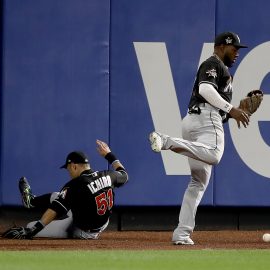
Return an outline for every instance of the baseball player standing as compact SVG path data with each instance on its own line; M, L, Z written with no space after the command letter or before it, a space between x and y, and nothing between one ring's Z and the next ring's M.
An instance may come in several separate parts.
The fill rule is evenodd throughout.
M29 223L26 227L12 228L3 234L3 237L9 238L30 239L35 236L41 237L64 238L97 239L101 233L108 225L114 203L114 188L124 185L128 180L128 176L126 171L120 162L111 151L108 145L104 142L97 140L97 150L112 166L114 170L94 171L90 168L88 157L82 152L75 151L68 154L65 164L61 168L67 169L71 178L69 182L64 185L60 192L38 196L33 195L29 184L25 177L22 177L19 182L19 187L24 205L28 208L35 207L44 207L48 208L42 216L40 220Z
M235 62L238 56L240 48L247 48L247 46L241 44L238 35L232 32L224 32L215 37L214 54L201 64L197 73L188 109L188 113L183 120L182 135L183 138L174 138L154 131L149 136L152 150L156 152L163 150L170 150L176 153L187 156L191 172L191 179L184 195L179 216L179 223L172 236L172 242L177 245L193 245L194 243L190 237L195 227L195 217L197 208L208 185L211 173L212 166L218 164L223 154L224 148L224 135L223 124L230 118L234 118L237 122L239 129L241 122L245 128L249 123L249 114L242 110L234 107L230 104L232 97L232 77L228 70Z

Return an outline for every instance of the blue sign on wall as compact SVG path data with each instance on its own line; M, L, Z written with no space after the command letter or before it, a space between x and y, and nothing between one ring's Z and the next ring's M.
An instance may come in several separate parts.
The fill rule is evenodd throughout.
M109 114L109 41L110 1L90 1L80 0L75 2L71 0L55 1L51 0L47 1L33 0L25 1L5 1L4 10L4 62L2 114L3 121L2 134L2 196L4 204L20 204L20 199L17 184L18 179L23 175L28 177L35 194L41 194L58 190L62 187L69 177L66 171L58 169L69 152L78 149L85 151L89 154L92 165L99 167L106 165L105 161L96 153L95 139L99 138L108 141L109 131L108 125Z
M147 136L154 129L175 136L181 136L181 118L185 115L194 79L199 63L213 52L213 40L216 33L227 31L236 31L245 43L249 44L249 49L241 50L239 60L232 71L235 83L234 104L238 105L239 100L250 90L260 88L267 89L267 75L270 71L269 46L269 22L265 20L251 32L247 25L257 9L255 2L248 4L243 14L241 4L230 1L200 1L196 2L184 1L116 1L112 7L111 92L114 93L111 102L111 143L117 147L128 162L131 180L126 189L120 191L119 205L176 205L180 203L189 178L186 158L181 159L175 154L154 154L150 149ZM269 100L266 89L263 106L252 118L250 126L246 129L237 130L234 120L225 125L226 135L226 149L221 163L214 168L211 181L202 203L211 205L256 206L270 205L269 188L270 169L269 164L270 151L269 126L270 115ZM256 13L260 22L261 10ZM262 6L268 6L267 1L262 1ZM128 190L128 197L124 196ZM238 19L241 12L241 20ZM251 61L255 58L256 62Z
M182 119L186 113L195 75L199 64L213 52L213 39L218 32L235 31L249 48L240 50L240 56L231 71L234 77L233 105L238 105L239 99L252 89L262 88L265 92L264 101L261 107L252 118L249 127L238 130L233 119L225 127L225 152L220 164L213 169L211 180L202 202L203 205L232 206L270 206L270 168L269 164L270 152L270 101L268 88L270 81L270 41L268 13L269 5L267 0L254 1L212 0L198 1L180 0L125 0L57 1L6 1L4 8L3 64L2 137L2 173L1 182L2 204L19 204L20 200L17 185L18 178L22 175L29 177L34 191L39 194L60 189L67 179L66 173L58 169L68 152L77 149L85 150L90 156L92 166L96 169L103 169L107 163L95 152L95 139L99 138L108 141L112 149L128 170L130 178L129 184L117 191L116 205L180 205L190 174L186 157L165 151L161 154L156 154L151 151L148 140L148 134L155 129L176 137L181 136Z

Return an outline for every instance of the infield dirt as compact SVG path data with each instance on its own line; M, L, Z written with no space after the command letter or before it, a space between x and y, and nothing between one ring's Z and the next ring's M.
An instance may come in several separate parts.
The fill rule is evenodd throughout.
M194 249L270 249L270 243L263 242L262 235L267 231L195 231L192 236L195 243L195 246L176 246L171 243L171 238L172 232L128 231L105 231L101 236L99 240L51 239L47 239L37 238L33 240L13 240L0 238L0 250L49 250L53 249L62 250L75 250L79 249L90 250L161 250Z

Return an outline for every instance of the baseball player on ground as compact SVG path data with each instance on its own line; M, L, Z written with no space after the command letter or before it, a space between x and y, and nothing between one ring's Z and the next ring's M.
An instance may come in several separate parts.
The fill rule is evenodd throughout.
M97 140L97 149L100 155L104 157L112 166L114 170L95 171L91 169L87 156L82 152L72 152L68 154L65 164L61 168L67 169L71 178L69 182L64 185L60 192L38 196L33 195L29 184L26 178L22 177L19 182L19 187L24 205L28 208L37 207L44 207L48 208L39 221L35 221L28 224L27 227L12 228L3 234L3 238L30 239L34 237L68 238L91 239L98 239L100 234L105 230L108 225L114 203L114 188L124 185L128 180L128 174L120 162L111 151L108 145L104 142Z
M224 148L224 137L223 122L225 122L230 118L234 118L237 122L239 129L241 123L245 128L249 123L250 114L239 108L234 107L231 103L232 95L232 77L228 70L235 62L238 56L240 48L247 48L247 46L241 44L238 35L232 32L224 32L215 37L214 54L200 65L197 73L189 105L187 114L183 120L182 133L182 138L174 138L154 131L149 136L152 150L156 152L163 150L170 150L176 153L187 156L191 172L191 179L184 195L179 216L179 223L172 236L172 242L177 245L193 245L194 243L190 237L195 227L195 217L197 208L208 185L211 173L212 166L218 164L223 154Z

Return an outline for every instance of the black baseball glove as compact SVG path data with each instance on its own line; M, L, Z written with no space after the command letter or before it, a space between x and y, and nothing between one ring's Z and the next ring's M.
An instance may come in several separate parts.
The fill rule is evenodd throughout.
M32 234L32 230L30 228L20 227L12 227L2 234L3 239L4 238L13 239L31 239L33 238Z

